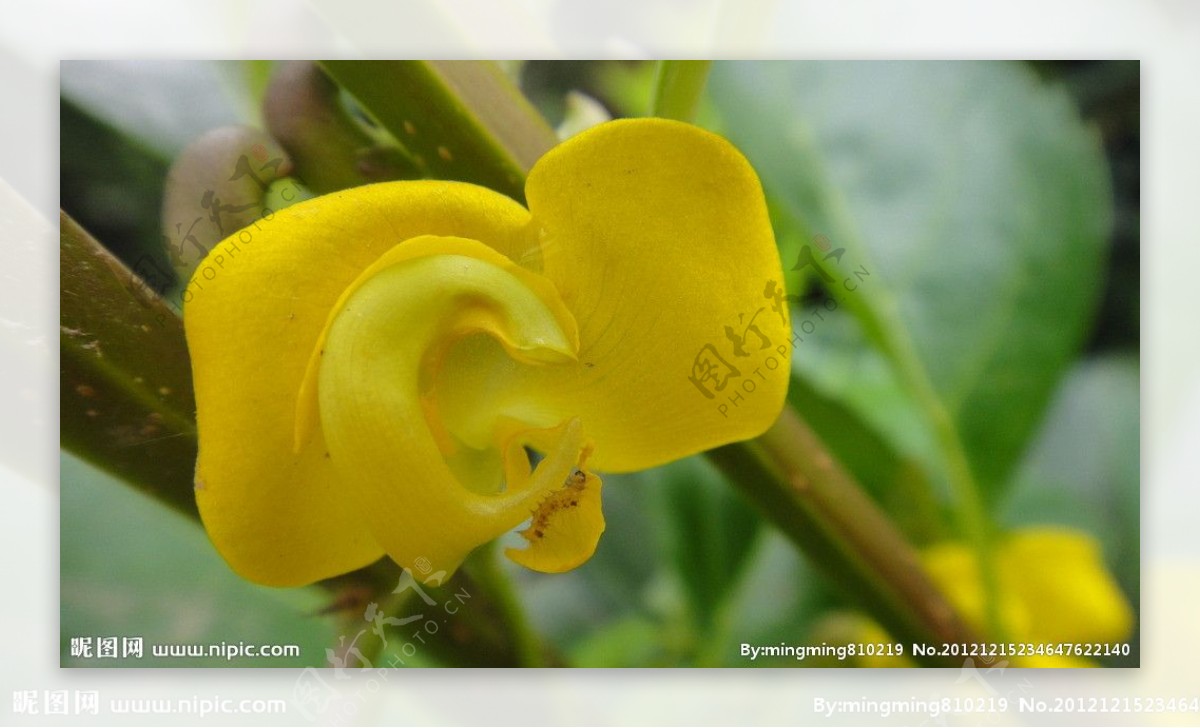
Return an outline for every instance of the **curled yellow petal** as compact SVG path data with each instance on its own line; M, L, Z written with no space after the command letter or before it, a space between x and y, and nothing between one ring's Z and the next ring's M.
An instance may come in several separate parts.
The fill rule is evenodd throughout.
M466 336L490 335L512 358L530 363L565 361L574 357L574 321L557 300L553 288L481 243L457 238L424 237L404 242L386 254L347 289L314 356L319 360L317 393L321 424L335 467L343 470L348 492L357 502L366 527L393 560L408 567L423 557L441 569L454 570L472 549L508 531L527 518L531 507L576 468L583 445L578 423L565 427L552 452L523 483L508 482L502 490L500 471L490 494L485 484L468 487L458 480L445 458L457 448L452 434L439 440L434 434L438 398L430 374L452 343Z

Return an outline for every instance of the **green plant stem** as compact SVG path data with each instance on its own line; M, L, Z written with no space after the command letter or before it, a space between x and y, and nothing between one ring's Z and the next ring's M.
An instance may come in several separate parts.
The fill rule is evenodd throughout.
M652 116L690 122L694 119L706 82L713 61L701 60L663 60L659 65L651 111Z
M860 603L861 607L874 616L893 637L908 644L979 641L922 568L915 550L795 411L787 407L777 422L757 440L725 446L709 453L710 458L792 540L808 554L816 566ZM929 664L951 664L954 660L925 659Z
M493 541L475 551L463 566L471 578L486 590L500 614L512 642L519 666L526 667L546 667L544 648L540 638L531 625L510 579L503 569L499 559L499 542Z
M983 620L989 639L1000 642L1006 641L1009 637L1000 617L999 602L1000 589L996 564L994 525L984 503L954 422L925 376L910 377L910 390L915 392L931 422L937 442L945 460L949 479L958 506L957 513L961 528L971 540L977 559L983 596Z

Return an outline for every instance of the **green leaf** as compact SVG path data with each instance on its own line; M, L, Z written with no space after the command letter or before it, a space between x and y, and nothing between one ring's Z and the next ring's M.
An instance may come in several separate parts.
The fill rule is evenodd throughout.
M698 629L702 635L711 628L718 612L734 589L759 535L761 522L757 513L736 490L729 487L711 464L699 458L690 458L665 466L661 490L665 501L662 514L668 542L667 549L671 564L681 580Z
M63 447L190 515L196 514L192 485L196 451L195 408L188 355L181 320L143 281L144 277L158 288L165 274L146 257L133 273L99 244L64 212L60 217L60 322L60 433Z
M926 426L935 431L947 469L956 470L955 456L965 454L971 473L950 476L977 480L988 497L997 496L1037 425L1056 384L1082 342L1096 302L1110 218L1108 182L1098 147L1061 91L1039 84L1027 70L1014 63L936 62L888 63L717 63L709 87L730 138L749 156L782 213L809 234L815 256L845 248L843 259L820 262L833 279L825 287L862 321L862 334L888 354L897 376L916 402Z
M322 66L365 110L411 153L414 160L428 177L477 183L524 201L524 176L538 158L557 142L554 132L496 64L474 61L322 61Z

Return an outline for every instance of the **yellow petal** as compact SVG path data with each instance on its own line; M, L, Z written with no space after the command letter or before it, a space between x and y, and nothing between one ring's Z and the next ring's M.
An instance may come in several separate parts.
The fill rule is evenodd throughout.
M510 559L528 568L547 573L559 573L575 568L590 559L605 528L601 507L601 481L597 476L576 469L567 479L562 488L545 496L535 509L529 526L520 533L530 545L522 550L508 548L505 552Z
M551 150L532 169L525 192L540 236L542 273L552 281L579 324L579 361L552 367L481 371L472 365L491 344L485 341L458 348L447 359L440 388L448 393L443 410L462 440L478 444L490 438L496 418L506 416L545 427L578 415L595 450L590 462L599 470L625 471L650 467L718 445L759 435L777 418L787 390L790 351L787 307L764 295L769 281L782 282L780 264L760 184L746 160L726 140L692 126L660 119L614 121L581 133Z
M384 553L348 494L318 428L299 450L295 450L297 399L310 356L340 295L379 257L404 240L427 234L483 240L509 258L537 262L536 244L530 244L529 213L506 197L472 185L441 182L407 182L375 185L325 196L290 207L231 236L215 248L197 269L185 293L185 325L193 364L200 446L196 475L197 503L210 538L233 569L254 582L297 586L367 565Z
M1050 642L1090 642L1113 643L1127 639L1134 625L1132 610L1104 563L1099 544L1087 534L1064 528L1040 527L1014 532L1002 549L1003 578L1029 608L1036 638Z
M315 352L320 423L334 462L369 531L394 561L410 568L422 559L440 570L454 571L470 551L517 526L549 491L556 490L579 462L585 446L578 420L567 421L554 440L553 449L529 477L511 479L501 493L462 484L443 456L454 441L436 437L439 394L428 372L437 369L449 346L463 337L485 335L497 342L511 359L535 365L571 360L577 347L575 323L548 282L478 242L458 238L425 236L404 242L385 254L348 287L329 317L329 325Z

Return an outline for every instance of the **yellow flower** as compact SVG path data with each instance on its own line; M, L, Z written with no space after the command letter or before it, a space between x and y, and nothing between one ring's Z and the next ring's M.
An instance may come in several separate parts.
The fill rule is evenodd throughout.
M1065 527L1030 527L1009 534L997 547L996 562L1000 601L999 615L1009 643L1038 645L1117 643L1126 639L1133 630L1133 611L1105 565L1099 544L1087 534ZM985 596L974 550L961 543L947 542L924 550L921 561L937 585L978 634L985 634ZM1009 659L1015 667L1093 667L1096 663L1083 658L1058 654L1043 655L1033 654ZM883 631L871 622L862 634L869 639L882 641ZM900 663L886 658L869 666L896 666Z
M245 578L271 585L299 585L353 570L386 555L418 574L455 569L471 550L527 522L527 547L507 554L529 568L549 572L570 570L590 557L604 528L596 470L620 472L652 467L711 447L760 435L778 415L786 392L789 337L786 307L765 298L766 283L783 281L761 187L749 164L727 141L692 126L663 120L627 120L604 123L551 149L531 170L526 187L528 209L497 193L469 184L434 181L398 182L361 187L299 203L230 237L215 248L192 277L184 320L194 369L199 443L195 488L203 523L222 556ZM527 447L543 457L532 467Z

